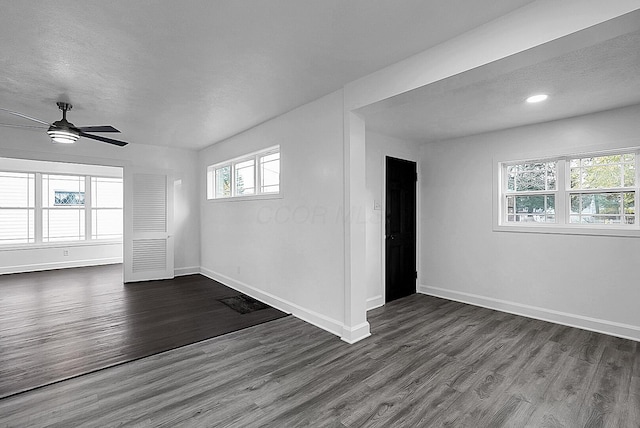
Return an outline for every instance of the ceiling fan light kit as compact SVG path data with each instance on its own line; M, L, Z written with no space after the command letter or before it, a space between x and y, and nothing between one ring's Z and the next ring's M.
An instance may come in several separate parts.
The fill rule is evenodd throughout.
M84 137L106 143L122 147L127 145L127 142L90 134L94 132L112 132L119 133L120 131L109 125L99 126L77 127L66 120L66 112L72 109L72 105L65 102L57 102L58 107L63 113L62 119L51 124L35 118L13 111L4 108L0 108L1 111L39 123L43 125L49 125L47 133L54 143L70 144L75 143L80 137ZM0 126L23 128L38 128L40 127L8 124L0 124Z
M68 144L75 143L79 139L79 135L69 130L62 130L51 126L47 132L53 142L57 143Z
M47 131L47 133L54 143L70 144L74 143L80 138L80 133L74 130L75 126L66 120L66 112L73 107L69 103L58 102L57 105L63 112L63 116L62 120L54 122Z

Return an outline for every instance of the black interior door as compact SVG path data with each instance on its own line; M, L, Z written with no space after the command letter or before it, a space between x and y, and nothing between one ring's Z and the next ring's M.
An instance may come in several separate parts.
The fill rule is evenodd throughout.
M386 243L385 278L386 302L410 295L416 292L416 193L417 170L416 163L390 157L386 157L386 208L385 239Z

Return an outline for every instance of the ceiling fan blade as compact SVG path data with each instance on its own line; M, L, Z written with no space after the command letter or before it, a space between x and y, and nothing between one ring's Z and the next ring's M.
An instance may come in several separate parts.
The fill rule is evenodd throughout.
M36 129L40 130L44 129L48 129L49 128L44 126L30 125L24 125L12 124L0 123L0 127L8 127L17 128Z
M83 132L80 132L80 136L88 138L107 143L123 147L129 143L125 142L100 136L88 134Z
M80 127L76 128L78 129L82 132L106 132L104 133L111 132L117 133L121 132L117 129L109 125L104 125L106 126L96 126Z
M50 123L31 117L18 112L17 112L2 108L0 108L0 110L17 116L33 121L49 126L51 124Z

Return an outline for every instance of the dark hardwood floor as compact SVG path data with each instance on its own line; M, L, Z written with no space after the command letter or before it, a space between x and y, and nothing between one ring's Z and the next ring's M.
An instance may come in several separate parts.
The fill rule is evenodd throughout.
M122 284L122 265L92 267L0 276L0 398L40 386L196 342L281 317L286 315L272 307L241 315L218 300L224 298L241 294L201 275L189 275L170 280Z
M99 427L122 426L149 427L526 427L640 427L640 343L422 295L412 295L370 312L373 336L352 346L331 335L291 316L0 400L0 427Z

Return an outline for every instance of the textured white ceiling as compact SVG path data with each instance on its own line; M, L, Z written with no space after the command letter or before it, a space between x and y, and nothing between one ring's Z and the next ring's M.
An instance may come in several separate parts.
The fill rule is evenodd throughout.
M420 142L431 142L502 129L576 116L640 103L640 30L599 42L593 41L593 45L508 71L501 71L500 63L529 62L543 50L554 51L557 45L553 43L519 54L519 58L508 58L486 66L498 72L488 72L482 68L466 72L464 76L455 76L385 102L362 109L369 129L400 138ZM536 92L550 95L547 101L537 104L526 104L525 99ZM480 73L489 74L488 78L474 79L473 75ZM600 34L594 30L588 37ZM635 13L636 19L640 18L640 13ZM508 70L514 67L503 67Z
M117 137L135 143L166 145L198 149L214 143L340 88L346 83L476 27L526 4L532 0L325 0L188 0L184 1L156 0L94 0L72 1L0 0L0 107L16 110L49 122L60 118L55 101L70 101L74 106L68 118L77 126L110 124L124 132ZM0 122L13 122L15 118L1 115Z

